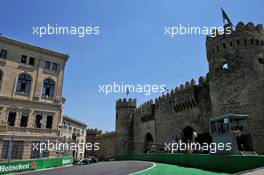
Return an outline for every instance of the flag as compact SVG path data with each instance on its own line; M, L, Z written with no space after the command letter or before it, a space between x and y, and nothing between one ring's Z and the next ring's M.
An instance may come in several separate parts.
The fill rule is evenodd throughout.
M232 27L233 25L231 21L227 15L223 8L221 8L223 19L224 25L226 20L227 22L227 23L231 25Z

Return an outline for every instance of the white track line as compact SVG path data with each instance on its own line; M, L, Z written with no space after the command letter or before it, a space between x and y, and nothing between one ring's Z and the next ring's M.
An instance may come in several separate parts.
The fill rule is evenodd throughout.
M127 175L135 175L139 173L141 173L149 170L155 167L156 165L156 163L152 162L148 162L153 164L152 165L152 166L146 169L136 172L135 172Z

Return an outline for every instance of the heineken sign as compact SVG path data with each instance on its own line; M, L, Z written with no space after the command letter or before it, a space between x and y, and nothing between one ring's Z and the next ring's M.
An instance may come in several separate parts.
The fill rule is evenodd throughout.
M21 172L27 171L38 170L46 168L54 167L58 167L67 165L72 164L73 160L73 158L69 156L67 156L65 157L48 158L40 159L25 160L10 162L0 162L0 175L5 174Z
M22 163L12 164L14 163L7 165L9 164L5 165L0 165L0 173L15 171L23 171L28 169L35 168L37 167L37 163L33 162L32 163L28 162L29 163Z

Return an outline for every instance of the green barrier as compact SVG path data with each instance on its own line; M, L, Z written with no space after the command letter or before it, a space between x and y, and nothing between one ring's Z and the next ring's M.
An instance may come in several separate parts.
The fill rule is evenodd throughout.
M115 160L138 160L155 162L160 163L172 164L181 166L188 167L203 169L211 171L229 173L235 173L248 170L253 169L264 166L264 155L257 156L253 155L248 156L236 155L219 155L197 154L183 154L185 153L169 154L164 153L162 154L133 154L117 156L111 157Z
M73 158L69 156L65 157L51 158L38 159L26 160L22 161L6 162L0 163L0 174L6 174L19 172L35 170L46 168L63 166L68 165L73 163Z

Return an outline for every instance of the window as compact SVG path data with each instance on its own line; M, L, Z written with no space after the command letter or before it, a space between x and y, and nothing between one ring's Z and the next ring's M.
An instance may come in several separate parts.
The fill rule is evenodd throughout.
M53 80L51 79L45 79L43 83L42 96L42 97L47 98L52 98L54 94L54 90L55 84Z
M39 148L40 142L41 141L34 141L33 143L32 141L31 148L30 158L32 159L36 158L40 158L40 153L39 149L34 148L34 145L38 146L36 147Z
M14 159L22 159L23 155L24 145L24 141L13 141L12 154L11 158Z
M220 119L222 120L218 120L217 123L217 127L218 133L225 133L229 131L229 127L228 123L226 123L225 124L224 119Z
M5 59L7 55L7 50L1 49L0 55L0 59L1 58Z
M52 64L48 61L46 61L45 64L45 69L49 70L50 68L50 64Z
M244 39L244 43L246 46L247 42L247 39Z
M41 141L33 141L31 145L31 150L30 157L31 159L38 158L48 157L48 150L49 149L45 148L44 149L40 154L40 152L39 148L41 143L46 143L47 146L47 142L43 141L39 142ZM34 146L34 145L37 147L36 149Z
M34 57L30 57L29 61L29 65L34 65L34 61L36 59Z
M211 130L212 134L217 133L216 124L215 120L214 122L213 120L211 123Z
M20 123L20 127L27 127L28 118L28 114L26 113L22 113Z
M22 55L21 58L21 63L26 64L27 62L27 56L26 55Z
M58 67L58 64L57 63L53 63L52 69L53 71L57 71Z
M24 145L24 141L13 141L12 143L13 147L12 145L12 150L11 159L22 159L23 155ZM8 152L9 148L10 144L9 146L10 141L5 141L3 142L2 153L2 158L4 159L8 159Z
M29 95L31 83L31 76L27 74L24 73L18 76L20 77L18 79L16 92L22 95Z
M54 116L48 115L47 118L46 124L46 128L51 129L52 129L53 117Z
M62 140L63 143L66 143L66 136L64 136Z
M15 126L16 114L16 112L9 112L8 117L8 126Z
M8 151L9 145L9 141L5 140L4 142L3 140L2 151L1 157L2 156L1 158L3 159L7 159L8 157Z
M42 115L41 114L37 114L35 120L35 128L41 128L42 124Z
M260 64L264 64L264 62L263 58L258 58L258 60Z

